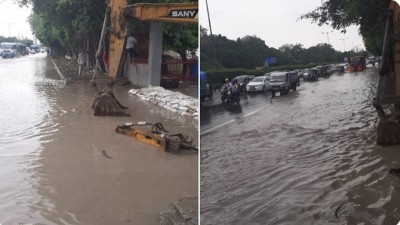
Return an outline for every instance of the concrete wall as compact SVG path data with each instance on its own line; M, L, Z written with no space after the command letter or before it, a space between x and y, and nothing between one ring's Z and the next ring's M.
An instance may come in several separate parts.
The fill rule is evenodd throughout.
M128 78L130 82L136 86L141 87L148 87L149 85L149 75L148 68L149 68L148 64L141 63L141 64L136 63L129 64L129 58L126 62L126 64L125 73Z

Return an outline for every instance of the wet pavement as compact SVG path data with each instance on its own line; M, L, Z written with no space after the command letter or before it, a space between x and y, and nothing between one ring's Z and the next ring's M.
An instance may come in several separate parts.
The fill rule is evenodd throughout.
M321 79L317 82L304 83L294 92L272 99L270 94L253 94L249 100L242 99L240 109L235 111L218 104L212 104L201 109L201 224L396 224L400 219L398 203L400 199L400 178L389 173L390 168L400 168L400 153L397 147L378 147L375 142L378 118L371 101L375 95L378 77L377 68L369 68L363 72L334 75L327 79Z
M128 107L132 117L93 117L91 107L95 91L88 82L90 75L81 80L76 80L76 66L65 60L54 60L63 76L72 78L67 82L62 80L51 59L42 53L13 59L0 59L0 94L1 98L0 121L2 128L0 132L0 207L0 224L158 224L160 213L168 210L168 204L175 202L184 197L198 195L198 153L193 151L186 151L179 155L163 152L151 146L114 132L115 127L126 122L146 121L151 122L161 122L170 133L185 132L193 134L197 146L197 122L157 106L143 102L128 94L129 87L117 85L114 92L118 100Z

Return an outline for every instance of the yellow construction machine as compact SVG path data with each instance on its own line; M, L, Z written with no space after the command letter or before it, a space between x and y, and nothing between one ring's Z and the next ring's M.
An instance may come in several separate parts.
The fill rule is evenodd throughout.
M382 57L380 65L379 78L377 92L373 102L374 107L375 107L379 117L379 121L377 137L377 144L382 145L395 145L400 144L400 9L399 4L395 1L391 1L387 20L382 53Z
M198 3L169 3L165 4L159 3L143 3L128 5L127 0L110 0L106 12L98 48L96 55L96 61L95 72L92 80L92 84L96 84L96 77L100 76L100 69L101 57L105 44L106 38L108 35L108 48L107 53L109 61L108 73L106 77L105 88L96 95L92 106L95 116L130 116L122 110L127 108L122 106L115 97L112 91L114 83L118 73L121 68L125 43L128 30L128 24L131 18L142 21L155 22L190 23L198 24Z

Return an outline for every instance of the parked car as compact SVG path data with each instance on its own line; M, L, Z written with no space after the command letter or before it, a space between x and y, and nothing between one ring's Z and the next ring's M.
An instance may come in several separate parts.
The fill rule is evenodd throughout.
M236 77L235 78L231 80L233 81L236 80L240 86L239 88L241 93L242 92L246 91L246 86L249 82L251 80L256 76L252 75L241 75Z
M257 77L256 77L249 82L246 87L246 91L249 92L263 91L264 92L269 89L269 77L267 76L259 76Z

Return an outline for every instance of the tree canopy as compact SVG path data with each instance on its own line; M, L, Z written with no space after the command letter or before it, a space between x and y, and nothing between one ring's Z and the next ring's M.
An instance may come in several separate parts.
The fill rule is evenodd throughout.
M351 25L359 25L360 27L359 31L363 38L367 50L372 53L377 55L381 54L386 18L390 0L345 0L347 1L339 0L324 0L321 6L310 12L301 16L300 19L309 19L321 26L324 24L332 26L335 29L345 31L346 28Z
M34 34L43 44L52 48L56 54L64 55L66 54L73 55L77 53L79 48L87 48L92 54L96 51L101 31L107 4L106 0L17 0L20 6L32 5L33 13L30 17L29 21ZM180 53L197 49L197 26L176 24L166 24L164 35L167 38L164 41L164 47L176 51ZM172 2L169 0L135 0L134 3L143 3ZM186 0L175 0L174 2L194 2ZM133 0L128 2L132 4Z
M19 39L16 37L8 37L0 36L0 42L10 42L14 43L14 42L18 43L18 42L23 44L28 47L32 45L34 43L33 40L27 39Z
M277 49L267 46L263 40L255 36L246 36L235 40L231 40L224 36L220 35L209 35L206 29L200 26L200 38L201 44L200 48L201 54L201 70L208 70L229 69L236 68L253 69L264 66L266 58L271 57L276 57L276 64L271 66L296 65L305 65L313 63L343 62L344 58L356 53L352 52L339 52L333 49L331 45L327 44L319 44L306 49L300 44L285 44Z

